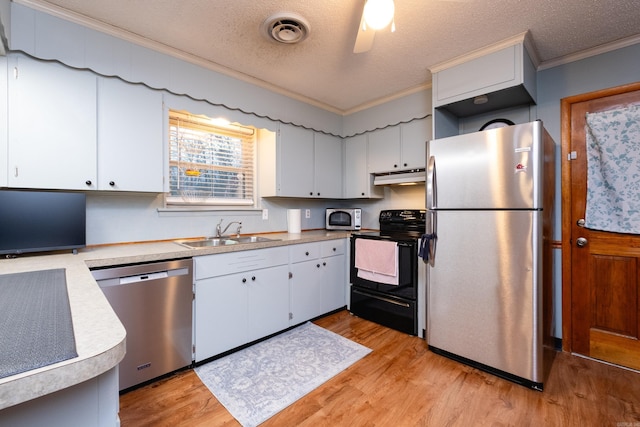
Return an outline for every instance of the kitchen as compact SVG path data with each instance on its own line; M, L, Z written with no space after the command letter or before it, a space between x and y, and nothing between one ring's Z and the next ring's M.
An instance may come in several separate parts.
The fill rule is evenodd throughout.
M249 233L282 231L286 229L286 210L292 208L310 209L310 217L302 220L302 229L323 229L324 208L336 203L317 199L304 200L262 199L262 209L269 210L269 220L263 220L260 211L248 213L238 212L207 215L200 213L187 215L163 210L163 196L157 194L89 193L87 225L89 245L171 239L211 234L219 218L231 218L243 221L244 230ZM535 118L541 119L556 141L560 142L560 126L559 101L562 97L626 83L637 79L633 71L638 69L637 43L598 55L538 71L538 99ZM255 107L271 108L296 122L307 124L340 134L352 135L365 130L378 128L431 114L431 90L427 88L412 94L391 101L386 105L378 106L348 115L344 118L273 93L266 93L243 83L239 85L251 94L244 102L254 106L253 94L264 94L266 98ZM383 200L358 200L357 205L363 207L364 228L377 228L377 212L389 208L424 208L424 187L417 186L412 188L385 188ZM466 125L477 128L492 117L488 115L474 118ZM54 57L62 59L71 54L63 45ZM264 107L261 103L286 106L284 113L275 107ZM556 271L556 291L560 289L560 272ZM48 19L44 14L34 13L30 18ZM65 22L53 20L54 28L58 25L67 28ZM561 323L556 318L556 331L560 337ZM353 206L352 201L339 200L339 204ZM219 75L221 85L228 81L227 77ZM0 165L3 177L7 175L3 169L8 165ZM560 251L555 249L556 259L560 259ZM559 240L559 227L557 227L555 240Z

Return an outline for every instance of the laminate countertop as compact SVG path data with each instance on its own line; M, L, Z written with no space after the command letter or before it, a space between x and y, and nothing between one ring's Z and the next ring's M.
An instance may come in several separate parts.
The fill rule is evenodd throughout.
M0 379L0 410L70 387L100 375L117 365L124 358L126 331L90 273L91 268L186 258L202 255L240 251L345 238L349 238L350 232L311 230L299 234L277 233L263 234L272 241L191 249L172 241L87 247L74 254L70 253L41 255L24 255L16 258L0 260L0 274L4 274L60 268L65 269L68 296L78 357Z

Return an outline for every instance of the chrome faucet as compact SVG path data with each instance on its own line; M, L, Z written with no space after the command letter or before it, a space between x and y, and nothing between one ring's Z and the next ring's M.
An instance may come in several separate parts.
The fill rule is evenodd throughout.
M216 237L222 237L224 234L232 224L238 224L238 226L236 232L237 236L239 237L242 225L242 222L238 221L234 221L230 222L222 231L222 225L223 219L221 219L219 223L216 226Z

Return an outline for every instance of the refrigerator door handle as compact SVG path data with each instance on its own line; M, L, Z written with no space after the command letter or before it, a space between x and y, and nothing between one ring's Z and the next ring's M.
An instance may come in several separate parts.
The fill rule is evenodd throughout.
M426 209L430 210L436 207L437 202L436 171L436 162L434 156L430 156L428 163L426 174Z
M431 267L434 267L435 261L437 238L437 212L433 210L428 211L429 217L429 225L426 236L426 246L427 256L426 260Z
M427 222L427 228L426 233L423 237L422 242L423 259L433 268L435 261L435 257L437 237L437 213L434 209L437 203L436 161L434 156L429 156L426 176L426 205L428 217Z

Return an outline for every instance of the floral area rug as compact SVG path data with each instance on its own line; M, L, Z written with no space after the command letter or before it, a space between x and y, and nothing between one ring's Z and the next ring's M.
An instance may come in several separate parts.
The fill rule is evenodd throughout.
M242 350L195 368L196 374L226 409L245 427L258 425L347 368L370 352L370 349L309 322L298 327Z

